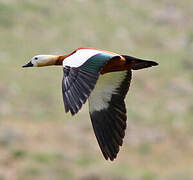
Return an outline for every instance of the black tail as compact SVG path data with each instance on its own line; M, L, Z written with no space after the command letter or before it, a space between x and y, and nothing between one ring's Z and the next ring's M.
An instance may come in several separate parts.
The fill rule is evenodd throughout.
M153 66L157 66L158 64L157 62L146 60L139 59L134 57L123 55L122 56L126 59L126 63L131 64L131 69L136 70L137 70L150 67Z

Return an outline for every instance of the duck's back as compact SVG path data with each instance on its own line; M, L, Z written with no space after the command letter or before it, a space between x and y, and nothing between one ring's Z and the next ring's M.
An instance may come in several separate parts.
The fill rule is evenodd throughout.
M102 67L111 59L114 57L120 56L121 55L112 52L100 50L100 49L82 48L80 48L76 50L62 62L64 67L67 66L71 67L80 68L89 72L99 72Z

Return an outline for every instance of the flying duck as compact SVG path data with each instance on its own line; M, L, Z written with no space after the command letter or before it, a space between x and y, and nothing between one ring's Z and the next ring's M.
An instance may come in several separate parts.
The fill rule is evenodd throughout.
M78 112L86 101L88 98L89 106L89 111L91 120L95 135L103 155L106 160L110 159L112 161L116 158L120 147L122 145L125 134L127 116L126 113L126 108L124 100L130 85L132 74L132 70L137 70L158 65L156 62L137 58L125 55L120 55L113 52L91 48L79 48L69 54L61 56L51 55L37 55L32 58L29 63L22 67L38 67L54 65L63 66L63 70L64 74L62 82L62 90L64 105L66 113L69 112L74 116Z

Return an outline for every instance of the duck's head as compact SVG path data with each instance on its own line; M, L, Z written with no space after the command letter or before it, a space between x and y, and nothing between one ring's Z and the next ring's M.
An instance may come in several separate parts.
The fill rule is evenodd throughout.
M59 56L51 55L37 55L33 57L30 61L30 62L23 66L22 66L23 68L28 67L40 67L45 66L56 65L57 63L57 59L58 61Z

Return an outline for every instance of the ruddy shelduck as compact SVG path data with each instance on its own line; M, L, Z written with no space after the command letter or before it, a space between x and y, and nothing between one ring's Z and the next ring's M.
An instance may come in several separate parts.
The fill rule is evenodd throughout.
M113 161L117 156L119 149L122 145L125 134L127 116L126 113L126 108L124 100L129 88L132 74L132 70L137 70L158 65L155 61L144 60L130 56L122 55L108 51L91 48L79 48L69 54L61 56L53 55L38 55L33 57L28 64L27 64L22 67L38 67L54 65L63 66L63 70L64 74L62 82L62 89L64 105L66 113L70 111L72 115L77 114L88 98L89 106L89 111L92 124L99 146L106 160L110 159Z

